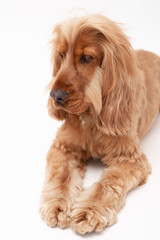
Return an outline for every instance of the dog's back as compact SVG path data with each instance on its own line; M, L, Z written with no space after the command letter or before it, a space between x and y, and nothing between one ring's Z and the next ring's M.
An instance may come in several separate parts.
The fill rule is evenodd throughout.
M142 81L143 91L143 95L140 112L141 112L141 116L139 120L138 128L138 132L140 137L143 137L146 133L151 127L160 109L160 57L156 55L153 53L142 50L138 50L137 52L136 50L136 55L138 63L138 67L142 70L142 77L139 79ZM139 91L139 89L136 90ZM137 94L138 96L138 91Z

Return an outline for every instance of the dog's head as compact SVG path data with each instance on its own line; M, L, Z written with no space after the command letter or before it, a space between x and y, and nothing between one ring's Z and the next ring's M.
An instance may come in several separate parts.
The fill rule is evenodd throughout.
M53 34L54 38L51 42L52 46L53 76L49 85L50 95L48 103L48 107L50 115L60 120L67 118L68 114L80 114L86 112L90 113L95 121L96 125L109 134L115 135L124 134L128 131L132 117L132 110L134 103L134 94L136 74L136 63L132 48L127 38L122 32L118 25L101 15L90 15L90 16L79 18L74 18L56 25Z

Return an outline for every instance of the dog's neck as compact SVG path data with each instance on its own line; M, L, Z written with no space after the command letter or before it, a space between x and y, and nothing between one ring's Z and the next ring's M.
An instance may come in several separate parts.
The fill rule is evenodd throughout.
M86 129L92 127L92 128L95 127L95 122L92 116L89 112L84 112L86 113L74 114L68 114L68 118L65 120L68 121L72 124L77 127L81 127L82 129Z
M91 114L87 113L81 113L83 114L79 114L78 116L82 126L87 127L95 125L94 120Z

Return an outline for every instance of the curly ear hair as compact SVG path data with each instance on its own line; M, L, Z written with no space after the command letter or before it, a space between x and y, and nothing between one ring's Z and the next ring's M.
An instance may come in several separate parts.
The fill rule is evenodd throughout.
M98 125L104 131L108 134L115 135L123 135L127 133L131 125L132 119L133 110L135 103L135 89L137 86L136 80L137 82L137 71L136 60L131 46L126 36L122 32L121 28L115 23L111 21L106 19L101 16L99 22L96 27L99 32L98 36L100 45L103 50L104 55L102 65L103 74L102 89L102 109L99 115L100 116L96 116Z

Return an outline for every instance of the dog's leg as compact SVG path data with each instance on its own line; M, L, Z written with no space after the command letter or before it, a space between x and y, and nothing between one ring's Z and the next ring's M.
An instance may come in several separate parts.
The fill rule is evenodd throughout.
M94 184L88 189L83 192L77 202L73 205L72 209L71 218L71 226L77 233L83 234L87 232L96 231L100 231L106 226L110 226L117 221L117 213L124 206L127 192L142 184L146 181L147 177L151 170L148 162L145 156L141 151L139 146L135 143L130 140L125 139L124 144L122 139L120 139L114 143L114 139L106 148L108 152L103 158L102 160L106 167L100 179L100 181Z
M64 144L57 146L57 144L53 144L51 147L47 157L47 162L45 178L44 186L42 191L40 209L40 213L42 218L48 225L53 227L57 225L63 228L67 226L69 222L71 204L80 196L79 195L82 190L81 184L85 169L86 163L84 159L84 152L82 157L79 151L77 156L71 153L68 149L66 149Z

